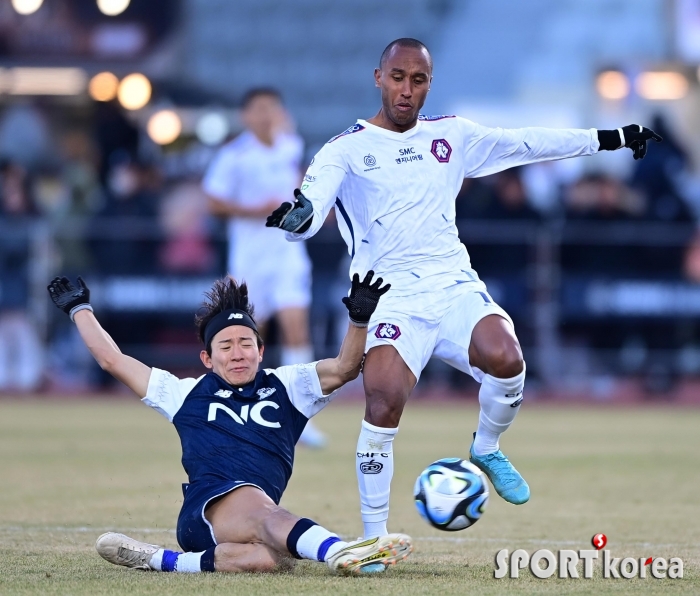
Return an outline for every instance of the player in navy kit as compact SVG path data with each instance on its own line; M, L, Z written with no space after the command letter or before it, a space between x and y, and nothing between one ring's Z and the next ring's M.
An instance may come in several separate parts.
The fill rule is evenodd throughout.
M338 357L321 361L258 371L264 349L248 299L247 286L229 278L216 282L195 321L204 347L199 356L209 372L196 379L179 379L165 371L150 367L122 353L96 319L90 304L90 291L80 277L76 288L67 278L55 278L47 288L54 303L74 320L81 337L101 367L130 388L148 404L174 424L182 443L182 462L190 482L183 486L184 501L177 525L177 540L185 552L172 551L111 532L99 536L95 547L101 556L114 564L146 570L188 572L211 571L269 571L290 566L290 556L326 562L331 569L342 574L383 571L387 566L406 558L412 549L410 537L399 534L348 543L309 519L296 517L278 505L292 472L295 445L308 420L332 400L337 389L358 376L364 355L366 326L381 296L390 289L370 271L362 282L355 275L349 297L343 299L350 313L350 324Z

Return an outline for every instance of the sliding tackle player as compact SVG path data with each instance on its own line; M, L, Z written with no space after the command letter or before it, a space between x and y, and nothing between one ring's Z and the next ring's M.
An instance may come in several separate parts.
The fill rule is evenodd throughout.
M408 557L413 547L407 535L393 534L377 538L347 542L310 519L297 517L278 505L292 472L294 447L308 421L332 400L339 388L359 375L366 343L366 327L381 297L390 288L370 271L361 282L355 274L349 297L342 299L349 311L350 323L338 357L314 362L258 371L264 349L254 318L246 284L230 278L216 281L195 321L204 346L199 357L209 372L197 378L179 379L168 372L152 368L122 353L94 316L88 288L80 277L75 287L67 277L55 278L47 288L54 303L74 321L83 340L101 367L142 397L142 401L174 424L182 444L182 462L190 481L184 487L184 501L177 524L177 539L184 552L172 551L111 532L99 536L95 547L100 555L111 563L137 569L176 572L260 572L289 568L292 557L324 562L335 572L345 574L376 572Z

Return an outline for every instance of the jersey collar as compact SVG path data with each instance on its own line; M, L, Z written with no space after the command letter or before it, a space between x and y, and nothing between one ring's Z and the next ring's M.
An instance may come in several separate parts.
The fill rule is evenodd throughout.
M416 135L420 130L422 126L422 121L418 119L415 126L407 131L402 133L391 131L368 122L368 121L362 119L358 119L358 123L365 127L367 130L371 130L376 133L392 139L403 140L409 139Z

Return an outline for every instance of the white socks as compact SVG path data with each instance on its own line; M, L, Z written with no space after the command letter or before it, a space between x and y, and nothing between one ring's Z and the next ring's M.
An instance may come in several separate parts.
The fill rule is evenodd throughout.
M499 437L512 423L520 407L526 371L524 367L522 372L513 378L505 379L500 379L487 374L483 379L479 393L480 411L478 427L472 449L475 455L480 456L495 452L499 449Z
M364 526L364 538L370 538L387 534L387 524L389 508L390 486L393 474L393 440L399 428L385 428L377 427L363 420L360 434L358 440L356 458L356 470L360 494L361 514Z
M347 542L341 541L336 534L319 525L314 525L304 532L298 539L296 543L296 551L300 558L324 562L338 551L346 546Z
M215 546L201 552L184 552L173 551L166 549L160 549L152 555L149 565L153 570L167 572L190 573L198 573L204 571L215 572L214 562L215 552Z

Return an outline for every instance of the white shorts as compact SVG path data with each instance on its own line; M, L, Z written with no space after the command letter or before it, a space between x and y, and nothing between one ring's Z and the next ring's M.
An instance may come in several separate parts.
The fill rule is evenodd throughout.
M431 356L439 358L455 368L470 375L480 382L484 375L479 369L470 365L468 352L473 329L480 320L489 315L498 315L513 324L512 319L489 295L483 282L457 284L444 289L407 296L392 297L388 295L382 298L369 323L366 351L378 345L389 344L395 348L418 380Z
M254 257L247 258L243 251L229 259L230 274L239 281L245 281L248 287L250 301L255 309L255 319L259 322L265 321L281 310L294 307L307 308L311 305L311 264L304 244L287 243L284 251L257 252Z

